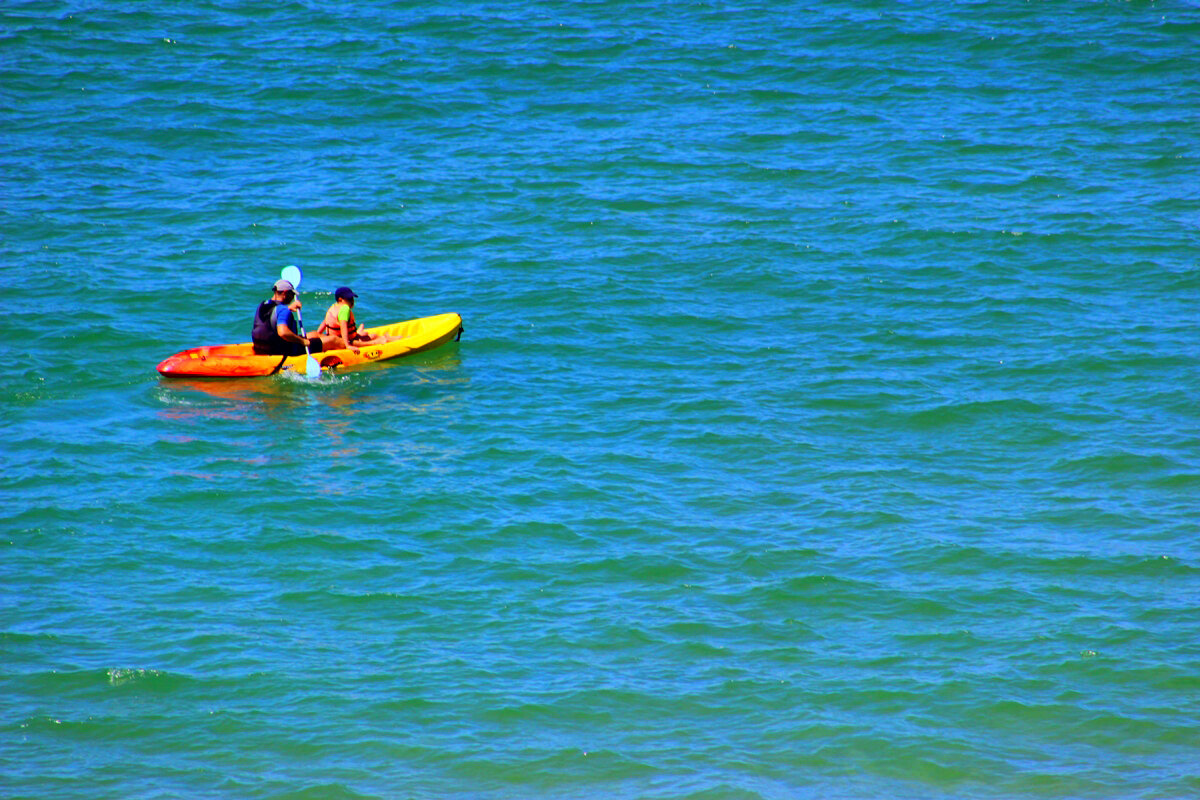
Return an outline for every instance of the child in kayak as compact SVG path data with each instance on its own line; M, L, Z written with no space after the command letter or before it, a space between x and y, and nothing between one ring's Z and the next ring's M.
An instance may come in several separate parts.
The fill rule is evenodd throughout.
M402 338L369 333L358 327L353 312L356 295L349 287L339 287L335 292L335 303L329 308L317 333L338 336L352 348L368 345L384 343Z

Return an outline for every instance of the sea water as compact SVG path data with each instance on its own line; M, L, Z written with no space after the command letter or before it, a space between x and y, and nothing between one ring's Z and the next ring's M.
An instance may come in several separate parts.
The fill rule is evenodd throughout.
M562 2L13 2L0 9L0 273L9 323L0 352L0 795L12 798L1180 798L1200 795L1200 412L1200 125L1200 9L1191 2ZM369 325L452 311L464 317L461 343L313 383L294 376L218 381L160 379L155 363L186 347L248 340L252 311L285 265L298 264L310 330L343 284L360 293L356 314Z

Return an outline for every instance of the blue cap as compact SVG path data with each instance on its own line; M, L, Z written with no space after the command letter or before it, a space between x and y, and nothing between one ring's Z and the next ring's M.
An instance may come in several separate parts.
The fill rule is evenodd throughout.
M357 297L357 296L349 287L339 287L335 292L335 299L349 299Z

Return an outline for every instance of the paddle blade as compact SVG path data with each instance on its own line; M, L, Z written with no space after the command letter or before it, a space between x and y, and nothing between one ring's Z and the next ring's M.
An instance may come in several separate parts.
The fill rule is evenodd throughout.
M306 361L306 377L314 380L320 378L321 371L320 366L316 359L310 355Z
M302 274L299 268L294 265L288 265L281 272L281 278L290 282L298 292L300 285L302 278Z

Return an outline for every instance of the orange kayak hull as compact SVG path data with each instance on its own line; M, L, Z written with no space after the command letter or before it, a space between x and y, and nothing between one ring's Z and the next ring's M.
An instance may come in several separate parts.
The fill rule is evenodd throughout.
M357 352L350 349L334 350L313 354L320 364L323 371L348 369L430 350L460 338L463 329L461 315L448 313L369 328L367 332L401 338L386 343L359 347ZM237 344L197 347L174 354L157 365L158 372L165 377L243 377L266 376L285 371L305 373L307 356L255 355L251 342Z

